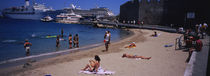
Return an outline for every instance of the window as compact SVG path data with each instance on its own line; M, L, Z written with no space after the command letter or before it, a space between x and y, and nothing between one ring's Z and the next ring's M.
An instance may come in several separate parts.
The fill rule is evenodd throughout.
M152 2L150 1L152 0L147 0L148 3Z

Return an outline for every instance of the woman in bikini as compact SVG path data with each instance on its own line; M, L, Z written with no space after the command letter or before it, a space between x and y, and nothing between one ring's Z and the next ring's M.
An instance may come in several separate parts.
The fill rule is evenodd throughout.
M127 58L136 58L147 59L147 60L151 59L151 57L147 57L134 55L124 54L123 54L122 58L126 57Z
M70 33L69 38L69 48L72 48L72 35Z
M91 72L98 72L98 68L100 67L100 57L97 55L96 54L94 60L89 60L89 64L86 65L85 68L81 69L83 70L87 70Z

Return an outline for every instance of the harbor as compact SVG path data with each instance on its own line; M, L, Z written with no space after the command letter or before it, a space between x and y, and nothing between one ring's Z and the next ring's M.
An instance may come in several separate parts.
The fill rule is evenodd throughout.
M193 0L189 3L188 1L174 0L126 0L122 1L114 0L93 0L89 1L75 0L57 0L53 1L47 0L43 1L37 0L23 0L20 2L3 0L0 6L0 69L0 76L79 76L140 76L138 75L147 76L208 76L210 58L209 45L209 30L210 12L204 12L204 8L207 9L208 1L203 1L197 2ZM174 5L180 3L180 6Z

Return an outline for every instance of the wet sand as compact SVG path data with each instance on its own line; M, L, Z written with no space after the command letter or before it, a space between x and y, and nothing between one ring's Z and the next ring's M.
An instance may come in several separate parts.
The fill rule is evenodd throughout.
M9 68L4 70L4 74L0 69L0 74L4 75L19 76L43 76L47 74L49 74L53 76L88 76L85 74L78 73L82 67L83 68L88 62L88 60L93 59L94 55L99 55L101 59L101 66L102 68L108 70L113 71L116 73L112 75L115 76L140 76L138 75L145 76L183 76L185 71L186 65L185 61L188 55L188 53L180 50L175 50L174 46L165 48L164 45L169 44L174 44L176 38L180 36L182 35L180 34L163 32L161 31L157 31L157 33L161 34L157 37L150 37L151 33L152 35L154 31L148 30L131 29L134 33L135 34L130 37L126 38L118 42L112 43L111 42L110 48L108 52L102 52L105 48L102 46L87 50L88 51L77 52L62 56L60 56L33 63L32 66L26 68L22 68L22 66L20 66L13 68ZM150 60L136 59L121 58L122 54L124 54L124 53L144 56L148 57L152 57ZM136 42L137 47L135 48L127 49L123 47L127 46L127 45L132 42ZM87 75L89 76L94 76L96 75Z

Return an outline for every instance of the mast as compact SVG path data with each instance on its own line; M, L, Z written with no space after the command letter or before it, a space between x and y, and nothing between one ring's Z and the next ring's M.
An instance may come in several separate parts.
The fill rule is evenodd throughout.
M28 7L30 5L29 0L25 0L25 7Z

